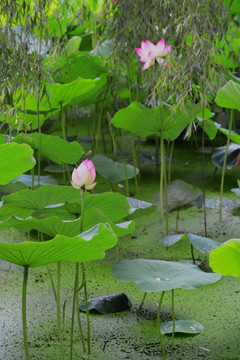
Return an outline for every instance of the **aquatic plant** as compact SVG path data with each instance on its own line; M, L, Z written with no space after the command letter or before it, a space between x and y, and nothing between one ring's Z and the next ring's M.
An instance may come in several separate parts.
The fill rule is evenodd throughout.
M141 48L137 48L135 49L140 59L139 61L145 63L143 67L142 66L142 71L146 70L146 69L155 64L155 59L161 65L162 65L167 68L167 63L165 59L162 58L167 55L170 52L172 45L165 45L165 41L164 36L161 40L160 39L156 45L153 44L153 43L148 40L144 41L141 42Z
M157 292L161 292L161 295L158 308L157 321L160 342L164 359L166 360L166 356L163 344L160 320L160 315L163 298L165 291L171 290L172 294L172 316L173 320L172 325L172 346L171 359L173 359L173 345L175 329L174 298L174 289L179 288L184 289L198 289L202 287L216 282L221 279L222 276L218 274L211 274L201 271L197 266L178 262L142 259L134 259L130 260L123 260L113 265L112 272L114 277L118 280L124 282L134 282L142 292L146 293Z

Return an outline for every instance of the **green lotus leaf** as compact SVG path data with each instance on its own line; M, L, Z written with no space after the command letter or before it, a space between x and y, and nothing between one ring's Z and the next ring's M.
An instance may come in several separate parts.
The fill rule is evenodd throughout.
M78 162L82 155L83 149L79 143L75 141L71 143L63 139L58 136L49 135L45 134L40 134L37 132L25 135L21 134L17 135L13 141L18 143L22 143L22 142L26 143L36 150L40 150L42 155L47 157L58 164L66 163L69 164L74 164Z
M68 41L66 45L65 50L68 55L69 56L74 53L78 51L80 47L81 41L82 43L82 38L79 36L75 36L71 37Z
M138 217L143 215L147 215L151 214L156 211L157 207L157 206L151 203L145 201L139 200L135 198L129 197L127 197L127 199L131 207L130 210L130 214L128 217L128 219L134 219Z
M24 94L24 96L19 96L21 95L19 91L16 92L14 98L15 102L15 106L20 109L23 113L26 108L27 112L31 111L34 113L38 112L51 115L51 111L59 110L63 107L71 103L75 98L79 98L85 101L92 97L92 91L101 79L84 79L80 78L76 80L66 84L61 84L57 83L53 84L46 84L44 89L44 93L40 94L41 98L41 101L38 109L38 106L35 95L31 93L29 94Z
M168 247L176 243L181 240L185 239L189 239L190 243L200 252L204 254L206 253L210 253L211 251L221 245L220 244L220 243L209 238L200 236L194 234L188 233L184 233L186 234L181 234L165 236L164 238L159 241L159 244L164 243L165 246Z
M214 122L214 121L210 120L216 115L208 109L204 109L204 113L203 111L201 111L197 114L196 115L196 123L198 123L202 128L204 123L204 130L210 139L211 140L212 140L216 137L218 130Z
M162 105L152 109L147 108L140 104L136 102L132 102L129 106L124 109L119 110L114 116L112 120L114 126L130 131L138 136L145 137L156 134L156 135L160 135L161 131L161 117L163 120L163 135L166 140L172 141L176 139L186 127L193 120L195 116L200 110L200 105L191 105L186 112L178 110L173 114L171 112L171 108L167 105Z
M108 78L107 74L100 74L102 75L93 80L90 80L96 82L94 87L90 89L88 93L81 94L81 96L78 96L75 101L78 105L79 106L83 107L87 107L97 103L98 102L102 99L104 94L105 94L107 87ZM73 103L73 102L74 101L70 102Z
M200 252L204 254L209 253L214 249L220 246L221 244L218 242L209 238L200 236L193 234L188 233L188 236L189 240L196 249Z
M94 79L101 75L101 74L106 72L106 67L103 62L98 61L96 57L91 56L85 53L78 52L69 57L69 63L58 69L57 73L54 77L55 82L60 83L68 83L79 78L90 79Z
M114 277L118 280L124 282L134 282L142 292L155 292L171 290L176 288L187 289L197 289L216 282L223 277L219 274L206 273L202 271L195 265L175 262L156 260L135 259L131 260L124 260L114 264L112 271Z
M235 82L231 80L230 79L223 87L218 90L217 95L215 101L218 105L224 108L235 109L239 110L240 112L240 85Z
M175 244L181 240L186 239L188 238L188 234L186 233L184 234L179 234L166 236L162 238L159 242L159 244L163 243L166 247L168 247Z
M7 139L5 135L1 134L0 135L0 144L4 144L5 143Z
M92 195L85 193L84 200L84 207L85 211L92 208L95 208L101 211L109 220L113 222L118 221L123 218L129 215L130 211L130 205L125 196L118 193L105 192L101 194L94 194ZM65 208L71 213L75 213L78 217L81 212L81 200L73 201L75 200L69 200L65 206Z
M38 128L40 123L41 127L47 118L47 114L49 114L49 110L41 113L40 111L38 115L36 111L25 110L27 111L25 113L19 110L12 117L12 115L11 111L6 113L7 114L2 117L0 117L0 121L5 121L9 124L15 129L19 132L19 131L29 127L29 129L34 130ZM55 113L54 111L51 115Z
M231 239L212 251L209 256L209 264L213 271L220 273L223 275L227 275L236 277L240 277L240 239Z
M6 219L11 215L15 215L21 218L26 218L30 216L34 211L41 209L45 207L49 207L58 208L67 201L76 200L80 198L79 191L71 186L49 185L44 185L37 190L33 191L26 189L10 195L2 197L3 204L0 208L0 219L2 220ZM66 210L64 211L69 214Z
M4 185L8 184L11 180L34 167L36 162L33 156L33 151L29 145L23 144L9 143L4 144L0 144L0 185Z
M238 144L240 144L240 135L233 130L231 130L230 136L230 140ZM223 133L227 138L229 134L229 130L221 127L218 123L215 122L215 124L220 132Z
M29 217L25 219L20 218L12 214L8 219L0 223L0 229L7 227L13 227L25 232L36 230L53 237L59 234L71 237L77 236L80 234L81 218L67 220L63 220L59 217L54 216L50 217L40 218L33 217ZM118 237L121 237L127 234L133 233L135 229L135 225L134 221L123 222L119 224L115 224L109 221L100 210L94 209L89 209L84 215L84 219L83 230L85 231L94 226L100 222L108 223L111 228Z
M33 242L29 241L17 244L0 243L0 259L16 264L20 266L37 267L54 262L60 261L75 262L86 262L99 259L103 259L105 255L105 251L115 246L117 242L117 237L112 230L102 224L100 224L90 231L83 233L77 237L67 237L62 235L58 235L52 240L44 242Z
M93 162L95 166L97 172L104 178L108 181L112 183L118 182L122 181L126 179L124 165L123 163L115 162L113 160L102 155L95 155L92 159ZM132 165L126 164L126 166L127 178L130 179L134 177L134 168ZM136 174L138 174L140 170L136 169Z

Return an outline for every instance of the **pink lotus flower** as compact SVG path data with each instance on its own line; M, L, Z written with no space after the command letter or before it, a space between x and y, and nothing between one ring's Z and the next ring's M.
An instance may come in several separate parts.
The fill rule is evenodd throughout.
M166 60L162 58L169 53L171 49L172 45L165 45L165 41L163 37L155 46L152 42L148 41L150 40L142 41L141 44L141 48L136 48L137 53L140 58L140 62L144 62L145 63L143 67L142 66L142 71L143 71L148 68L155 64L155 60L157 60L157 62L165 67L168 65L166 61Z
M72 175L72 179L71 183L74 188L81 189L91 190L95 187L96 183L97 182L94 182L96 175L95 167L94 166L92 161L87 159L83 161L77 169L75 167Z

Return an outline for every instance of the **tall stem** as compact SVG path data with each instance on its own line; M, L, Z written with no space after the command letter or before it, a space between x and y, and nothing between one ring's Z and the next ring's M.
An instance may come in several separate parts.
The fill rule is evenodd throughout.
M26 293L27 289L28 271L28 266L24 266L24 273L22 291L22 319L23 337L24 342L25 356L26 360L30 360L29 353L28 343L27 334L27 328L26 309Z
M204 148L205 134L204 129L205 123L204 125L204 120L203 120L202 133L202 175L203 193L203 202L204 220L204 229L205 237L207 237L207 228L206 211L205 192L205 157ZM202 111L203 115L203 117L204 119L204 107Z
M174 289L172 289L172 318L173 322L172 335L171 353L171 360L173 360L174 345L174 341L175 325L175 316L174 301Z
M165 201L165 221L166 225L165 232L167 236L168 234L168 199L167 184L168 186L167 181L167 175L166 168L165 155L164 158L164 185Z
M87 293L87 285L86 272L86 268L84 263L82 263L82 269L84 281L84 292L85 306L86 310L87 324L87 336L88 350L88 354L91 354L91 347L90 330L90 320L88 304Z
M74 325L75 311L75 307L78 308L78 295L77 297L78 291L78 283L79 277L78 279L79 269L79 263L76 263L75 274L75 279L73 296L72 309L71 327L70 338L70 355L69 359L72 360L73 354L73 337ZM78 322L81 339L83 350L85 353L85 347L83 335L82 327L80 319L80 315L79 314Z
M130 103L132 102L134 98L133 87L133 76L132 69L131 60L128 56L127 62L128 70L128 81L129 93L129 97ZM138 180L136 171L137 165L137 160L135 147L135 143L134 134L132 134L132 150L133 156L134 172L134 176L136 193L136 197L138 197L139 190L138 185Z
M61 262L58 261L57 264L57 320L59 336L60 350L60 356L61 360L64 360L64 349L62 336L61 321L60 302L60 286L61 268Z
M220 204L219 217L219 221L222 221L222 205L223 193L224 181L226 165L227 159L228 151L230 140L231 133L233 120L233 109L231 109L230 116L230 121L228 130L229 130L227 139L226 150L223 164L221 180L220 195Z
M120 152L124 167L125 181L125 188L126 196L129 197L129 189L128 178L127 171L126 162L122 151L121 146L119 142L117 142L118 146Z
M160 343L162 351L164 358L164 360L166 360L166 356L163 344L161 330L161 323L160 318L161 308L162 304L165 291L163 291L161 295L161 296L158 309L157 316L157 326L159 331L159 335Z
M61 108L60 114L61 118L62 132L62 136L65 141L67 139L66 126L66 118L63 107L62 108L62 103L60 104ZM68 164L65 164L66 166L68 176L69 182L71 179L70 173L69 169Z
M191 243L191 253L194 266L196 262L194 255L193 245Z
M168 184L170 184L171 180L171 175L172 165L172 161L174 146L174 141L171 142L170 151L169 159L168 174Z
M164 160L165 162L164 155L164 140L162 134L161 135L160 141L161 155L161 159L160 176L160 187L159 192L160 190L160 203L161 209L162 219L163 235L166 236L165 223L165 218L163 200L163 196L164 170Z
M138 185L137 170L136 172L137 166L137 160L135 148L135 143L134 134L132 134L132 149L133 155L134 169L134 173L135 185L136 193L136 197L138 197L139 190L138 189Z

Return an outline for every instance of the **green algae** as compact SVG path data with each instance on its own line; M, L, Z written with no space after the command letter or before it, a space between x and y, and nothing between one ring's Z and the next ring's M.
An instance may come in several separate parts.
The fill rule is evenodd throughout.
M163 235L160 220L160 213L156 212L150 215L137 218L135 232L120 239L118 253L115 248L108 251L104 260L87 263L87 269L89 298L117 292L127 293L133 304L131 311L106 315L91 315L92 354L87 357L82 352L76 324L74 338L74 359L104 360L127 359L137 360L158 359L162 358L156 324L157 310L160 294L148 294L137 321L137 310L144 294L133 284L124 284L115 280L111 272L114 262L121 259L142 258L175 261L181 259L192 260L188 241L181 241L168 249L157 243ZM193 319L203 324L204 328L203 332L197 336L176 335L174 346L174 360L191 360L199 359L214 360L238 360L240 356L239 334L240 326L239 303L239 278L225 277L217 283L199 290L175 290L175 319ZM28 327L31 359L42 360L58 358L59 351L56 321L56 306L46 268L30 269L27 299L28 309ZM1 315L0 358L8 360L24 359L24 354L21 330L21 301L22 269L0 261L1 277L0 285ZM208 237L220 242L240 235L240 225L239 218L232 215L232 209L224 208L222 223L218 223L219 208L207 209L207 223ZM201 189L201 159L198 153L179 148L176 152L171 179L180 178ZM64 263L62 269L61 306L66 303L64 342L68 358L70 320L71 314L72 291L74 283L74 264ZM204 236L203 210L191 206L181 209L178 225L179 233L189 232ZM141 173L140 198L146 201L151 201L153 195L158 188L159 172L154 166L144 167ZM217 199L219 193L220 173L213 177L214 167L206 154L206 197ZM235 168L226 174L224 197L237 199L229 190L236 185L238 174ZM21 241L28 239L23 234L10 228L0 231L1 241ZM164 297L161 321L171 321L171 292ZM176 218L176 211L169 214L169 234L175 234ZM167 357L171 355L171 338L164 335L163 339ZM195 258L203 265L208 265L208 256L195 251ZM98 176L98 192L109 190L109 184ZM56 279L56 264L50 264L54 279ZM134 183L130 181L130 192L134 194ZM85 315L81 315L84 325L86 331ZM83 293L80 293L80 302L83 302Z

